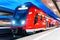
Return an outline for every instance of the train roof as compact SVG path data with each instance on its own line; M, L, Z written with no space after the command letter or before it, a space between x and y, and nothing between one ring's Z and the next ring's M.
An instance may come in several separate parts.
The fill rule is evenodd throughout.
M31 3L40 9L41 9L46 12L46 14L59 21L60 21L58 16L53 13L49 8L44 5L45 4L40 1L42 0L0 0L0 10L4 10L12 12L14 12L14 10L15 10L17 6L21 5L27 2L30 2Z

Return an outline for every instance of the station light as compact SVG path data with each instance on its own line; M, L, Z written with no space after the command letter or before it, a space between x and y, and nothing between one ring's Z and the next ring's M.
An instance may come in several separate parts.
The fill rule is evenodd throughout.
M54 3L52 3L47 4L51 7L55 6L52 4Z
M57 10L58 9L54 9L52 10L56 12Z

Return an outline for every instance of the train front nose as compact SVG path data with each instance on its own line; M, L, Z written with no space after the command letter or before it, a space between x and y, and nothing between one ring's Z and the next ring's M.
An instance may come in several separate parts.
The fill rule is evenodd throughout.
M17 18L14 20L12 20L12 25L15 26L21 26L19 27L25 26L26 22L26 16L22 17L22 16L17 17L16 15Z
M14 20L12 20L12 24L15 26L19 26L22 27L26 25L26 19L28 12L29 8L27 4L23 4L25 5L18 6L15 11L14 18Z

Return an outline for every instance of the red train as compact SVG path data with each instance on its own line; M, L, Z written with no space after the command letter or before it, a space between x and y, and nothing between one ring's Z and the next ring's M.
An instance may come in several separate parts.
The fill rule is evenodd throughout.
M35 33L37 31L41 30L45 30L57 27L59 27L59 22L56 20L55 20L47 15L46 14L44 11L39 9L35 6L31 6L31 9L30 7L29 11L27 15L28 15L26 18L25 26L22 27L18 26L16 27L18 28L22 28L20 30L16 30L18 31L22 30L21 34L23 31L23 33L32 34L30 33ZM24 23L23 21L22 25Z
M39 9L34 6L32 6L29 11L26 21L26 26L25 30L28 32L34 32L40 30L45 30L52 27L58 27L59 23L59 22L53 19L48 16L47 16L45 12Z
M7 11L13 13L13 16L12 17L8 16L0 16L0 19L10 19L11 23L11 26L8 28L13 30L13 33L18 33L16 32L21 33L25 33L23 34L28 33L26 34L35 33L37 31L41 30L45 30L55 27L59 27L59 23L60 25L59 21L60 21L59 17L54 14L48 7L47 8L45 4L44 6L44 3L40 0L25 0L27 1L23 0L21 0L17 1L19 0L15 0L11 1L13 0L8 1L6 0L1 0L3 1L0 0L0 10L5 11Z

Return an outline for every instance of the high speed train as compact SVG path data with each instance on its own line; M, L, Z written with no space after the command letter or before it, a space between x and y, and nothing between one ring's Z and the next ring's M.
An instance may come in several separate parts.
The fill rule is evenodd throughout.
M25 33L23 34L28 33L26 34L35 33L37 31L41 30L45 30L49 29L53 27L58 27L59 25L60 19L57 15L53 14L55 13L53 12L40 0L0 0L0 10L5 11L10 13L14 13L13 14L12 18L11 16L7 17L8 16L3 17L5 16L0 16L0 19L9 19L11 23L10 29L12 29L16 32L17 31L20 33Z

